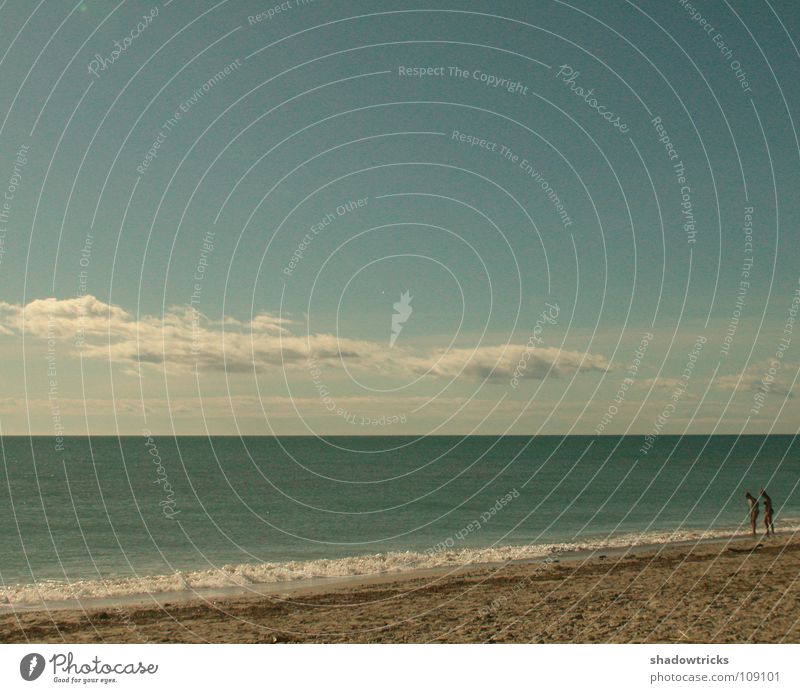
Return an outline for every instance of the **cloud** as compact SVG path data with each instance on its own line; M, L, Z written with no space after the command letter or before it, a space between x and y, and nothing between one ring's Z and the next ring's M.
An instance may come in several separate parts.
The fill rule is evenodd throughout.
M715 385L718 389L730 391L756 391L765 387L770 392L788 397L793 397L791 381L787 378L782 378L778 375L783 371L796 372L800 364L783 363L772 360L768 360L752 364L739 375L727 375L718 377L715 381ZM774 374L769 371L775 370Z
M89 397L85 398L68 397L38 398L18 397L20 398L0 398L0 413L19 413L22 409L32 414L43 413L51 414L57 408L61 416L73 416L81 418L87 413L94 415L111 416L115 414L133 414L152 413L157 411L158 404L154 405L151 401L144 402L140 399L127 397L110 399Z
M160 317L144 315L138 318L120 307L104 303L93 296L60 300L53 298L35 300L23 306L0 302L0 321L7 327L6 334L24 333L30 337L65 342L82 351L84 358L101 358L128 365L150 364L167 366L179 370L223 370L231 372L262 370L268 367L291 366L306 362L311 355L321 361L359 358L367 355L373 345L355 340L339 339L329 335L293 336L288 331L289 320L266 313L257 314L247 323L229 317L216 322L189 307L171 307Z
M477 379L491 378L509 380L514 377L524 377L541 380L548 376L557 377L583 370L606 372L611 366L603 356L587 354L583 352L563 350L553 347L531 349L523 345L508 344L496 346L487 346L470 349L453 349L438 352L427 358L411 358L408 362L413 372L419 374L429 372L440 377L453 378L460 374Z
M610 366L603 356L552 348L532 348L514 344L443 350L422 354L365 340L343 338L329 334L299 335L292 331L298 324L263 311L245 322L228 316L216 322L189 307L171 307L161 316L136 316L119 306L108 304L91 295L68 299L37 299L24 306L0 302L0 321L6 335L18 335L58 342L86 358L109 360L135 373L141 366L154 365L178 372L192 372L196 368L204 372L266 372L305 367L312 357L319 365L352 367L383 375L404 377L428 374L434 377L452 379L459 377L508 381L513 377L543 379L548 376L558 377L580 371L607 371Z
M677 387L685 383L680 378L674 377L658 376L660 377L648 378L643 379L639 382L640 387L649 388L658 388L668 390L673 390Z

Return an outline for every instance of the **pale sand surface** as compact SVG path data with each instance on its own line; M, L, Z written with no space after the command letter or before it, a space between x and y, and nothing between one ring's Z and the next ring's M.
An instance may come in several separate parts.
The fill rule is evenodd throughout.
M408 575L375 576L274 588L261 596L215 595L200 600L160 596L164 603L128 601L68 609L5 611L0 616L0 642L284 642L347 643L391 642L408 643L447 642L671 642L800 642L800 537L780 536L766 540L733 540L684 546L677 545L611 552L590 558L579 556L566 560L434 570Z

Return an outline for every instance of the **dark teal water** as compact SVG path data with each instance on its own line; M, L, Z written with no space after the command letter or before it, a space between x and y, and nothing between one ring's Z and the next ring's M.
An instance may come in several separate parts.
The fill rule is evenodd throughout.
M456 548L564 542L631 533L740 527L747 513L743 495L766 484L777 510L777 529L800 516L800 444L790 436L663 437L646 457L639 456L642 437L437 437L421 439L392 437L330 438L158 438L149 447L143 437L65 439L63 451L56 450L54 438L2 438L3 469L0 478L0 578L4 584L133 575L153 575L231 564L333 558L390 551L424 551L449 538ZM512 500L472 531L460 532L512 491Z

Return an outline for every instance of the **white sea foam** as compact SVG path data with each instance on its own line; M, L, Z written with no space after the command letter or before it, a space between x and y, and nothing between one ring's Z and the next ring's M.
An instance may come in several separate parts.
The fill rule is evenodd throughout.
M745 531L729 529L689 530L622 534L601 539L562 543L494 547L479 549L470 548L420 552L392 552L334 559L227 565L212 569L181 572L165 575L70 581L45 581L32 584L19 584L0 588L0 603L7 605L31 605L44 602L59 602L77 599L126 598L138 596L247 587L325 578L365 576L407 572L442 567L550 558L572 553L637 546L699 541L735 536L741 539L749 536ZM800 532L800 519L793 522L782 521L781 532Z

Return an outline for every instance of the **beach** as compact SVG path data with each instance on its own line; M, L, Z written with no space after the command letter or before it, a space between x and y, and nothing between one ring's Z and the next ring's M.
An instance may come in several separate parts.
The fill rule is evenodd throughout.
M203 598L143 598L99 605L86 602L79 608L5 611L0 618L0 642L262 643L793 643L800 642L800 538L793 532L766 539L733 538L725 541L622 549L584 556L553 556L537 561L467 566L394 575L363 576L334 583L288 584L256 596L207 596Z

